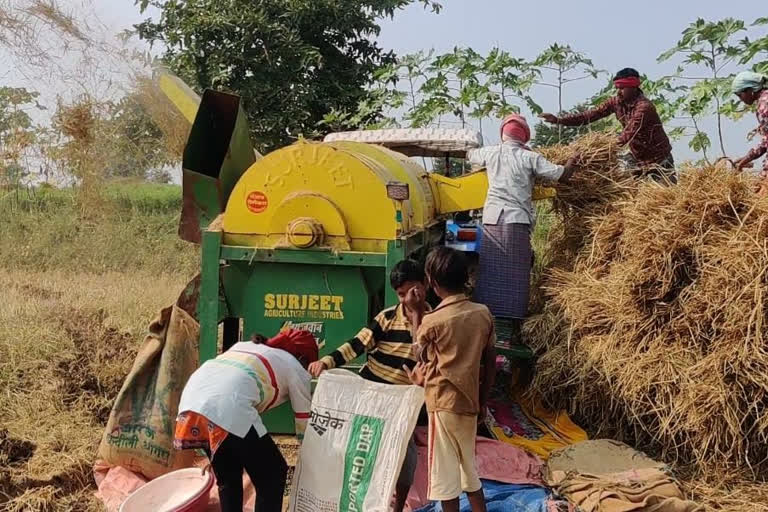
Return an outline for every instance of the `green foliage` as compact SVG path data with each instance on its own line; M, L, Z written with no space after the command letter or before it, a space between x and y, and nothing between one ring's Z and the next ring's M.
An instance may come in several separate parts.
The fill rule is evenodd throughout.
M562 98L564 87L569 83L589 78L598 78L604 71L597 69L591 60L582 53L574 50L568 45L563 45L556 43L546 49L533 60L531 66L538 77L536 84L556 89L558 96L558 114L564 111ZM533 109L535 113L540 113L541 109Z
M32 121L25 109L29 107L34 106L39 109L43 109L36 101L39 96L39 93L22 88L4 87L0 87L0 138L4 139L9 133L17 129L28 129L32 127Z
M507 52L495 47L485 56L470 48L455 47L452 51L436 55L432 52L419 52L403 56L384 66L375 75L376 83L372 89L373 105L369 97L350 111L335 111L325 117L326 124L344 129L373 128L405 125L410 127L439 126L449 123L459 124L463 127L475 126L482 132L484 119L502 117L512 112L519 112L521 103L538 108L528 92L535 81L535 73L524 60L513 57ZM383 113L381 117L366 120L365 116L378 108Z
M129 94L117 102L108 104L104 122L100 128L103 133L111 141L107 149L111 152L105 178L123 177L145 179L157 182L167 183L171 179L164 167L178 163L178 158L170 153L164 141L164 136L161 130L151 119L135 94Z
M435 157L431 159L431 169L435 172L450 177L457 177L462 175L471 170L471 166L466 159L449 157L448 160L446 169L446 158Z
M554 126L548 123L542 122L538 122L535 126L535 134L531 141L532 147L544 147L556 144L568 144L576 138L590 132L597 131L608 131L615 130L617 124L615 120L610 118L605 118L589 125L572 127L562 126ZM582 112L592 107L592 103L584 103L579 105L566 114Z
M707 157L706 150L710 145L709 135L700 132L699 122L702 117L711 114L716 115L719 147L722 155L727 156L723 140L722 116L726 114L731 114L737 109L735 104L723 108L729 99L731 78L727 66L744 58L744 45L735 39L739 34L747 30L745 23L741 20L727 18L713 23L699 18L683 31L681 40L674 46L659 56L658 61L665 61L675 56L683 56L676 77L694 85L686 85L687 97L680 105L683 114L691 120L694 134L688 145L695 151L700 151ZM692 68L705 68L707 76L698 77Z
M588 78L598 78L604 71L597 69L591 60L582 53L574 50L568 45L563 45L556 43L546 49L534 59L530 66L537 77L536 84L554 89L557 93L558 115L564 113L563 96L565 86L570 83ZM572 129L559 125L552 127L539 123L537 130L538 142L544 145L560 142L564 143L586 130ZM534 103L530 109L537 114L543 111Z
M28 175L28 170L20 162L28 149L34 144L36 130L28 110L33 109L43 110L42 106L37 103L38 93L24 88L0 87L0 187L18 187Z
M96 220L81 218L76 189L58 189L51 187L24 189L15 194L6 194L0 198L0 260L4 268L22 268L32 270L64 269L77 272L134 271L142 270L155 273L178 272L185 276L195 275L199 268L197 247L180 240L177 235L178 217L181 206L181 190L177 185L109 185L105 191L105 213Z
M740 64L748 64L754 61L752 68L754 71L768 75L768 34L765 34L754 40L746 38L741 42L744 50L742 59L740 60ZM753 22L752 27L756 27L768 25L768 17L759 18Z
M353 111L363 102L369 111L361 115L361 124L377 120L379 103L369 95L368 88L378 68L394 61L394 56L380 47L376 40L379 30L377 20L411 4L413 0L266 0L256 2L249 0L138 0L142 12L151 5L160 11L159 21L147 20L136 26L139 36L145 40L165 47L164 59L171 69L197 89L213 88L234 91L242 95L257 149L267 151L289 143L299 135L312 136L318 135L340 119L324 119L327 114ZM420 0L427 7L439 12L440 4L427 0Z

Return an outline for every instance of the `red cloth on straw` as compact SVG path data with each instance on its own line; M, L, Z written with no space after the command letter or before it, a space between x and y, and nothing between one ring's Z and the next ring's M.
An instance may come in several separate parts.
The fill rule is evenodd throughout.
M614 80L614 84L617 89L628 88L636 88L640 87L641 83L640 79L636 77L629 77L625 78Z
M314 336L308 331L293 329L289 329L282 332L270 339L266 342L267 346L284 350L298 358L303 357L307 364L317 361L319 356L317 343Z
M515 139L525 144L530 140L530 129L526 120L523 116L516 114L510 114L503 119L501 126L501 134Z

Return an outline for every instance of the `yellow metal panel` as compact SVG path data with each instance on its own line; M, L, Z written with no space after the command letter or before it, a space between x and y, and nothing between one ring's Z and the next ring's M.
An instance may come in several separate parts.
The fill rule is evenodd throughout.
M285 235L285 227L280 234L278 225L300 217L312 217L320 223L326 233L339 233L339 219L328 209L318 207L314 201L286 201L305 191L327 199L341 215L349 237L351 250L386 250L386 241L394 238L397 230L394 203L386 197L386 182L395 180L394 175L384 166L374 167L349 153L327 144L301 142L271 153L254 164L241 177L230 196L224 217L223 229L228 243L241 243L247 245L272 245Z
M161 90L190 124L194 122L200 103L200 97L180 79L172 74L164 70L159 72L157 81Z
M435 203L431 189L425 180L427 173L425 169L413 162L406 156L383 147L364 143L344 141L330 143L330 145L348 151L359 158L369 158L373 160L379 165L385 167L397 180L408 184L410 192L410 205L413 228L422 228L430 223L436 214Z
M438 211L442 214L471 210L483 208L488 188L488 181L486 171L481 170L455 178L450 178L434 173L429 174L429 179L436 196L438 196ZM547 199L555 196L557 191L553 188L535 185L532 196L534 201Z
M349 250L350 246L347 227L342 213L334 203L332 199L316 193L300 191L288 195L278 207L271 219L269 234L272 240L276 241L276 245L297 245L291 242L291 232L285 228L297 220L313 220L322 226L323 235L327 246L343 250ZM306 221L303 225L310 224Z
M464 175L456 178L450 178L434 173L429 174L430 182L437 198L438 208L439 213L444 214L483 208L488 188L487 173L483 170Z

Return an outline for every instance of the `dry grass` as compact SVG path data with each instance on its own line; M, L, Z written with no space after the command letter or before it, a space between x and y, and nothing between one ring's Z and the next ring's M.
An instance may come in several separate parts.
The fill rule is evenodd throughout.
M4 391L0 396L0 443L0 511L98 511L102 506L93 496L95 488L91 471L94 456L110 406L130 366L149 319L158 309L171 303L185 284L188 276L133 273L77 274L62 272L42 273L0 269L0 286L5 292L0 306L0 388Z
M60 105L56 115L55 123L61 133L68 137L72 138L74 142L81 144L91 144L94 140L94 131L96 123L95 102L87 96L83 96L79 100L72 104L68 105Z
M149 76L134 75L135 86L133 91L138 102L162 133L167 152L181 160L191 128L191 124L183 116L171 103Z
M81 23L72 15L63 11L59 5L53 0L31 0L28 6L24 7L23 11L29 15L47 24L61 33L85 43L91 42L84 32L86 28L81 26Z
M706 477L690 475L680 481L682 487L687 496L691 497L711 511L746 512L768 512L768 485L764 483L756 483L749 475L725 472L713 474Z
M730 172L723 162L709 169L685 168L679 186L663 187L653 183L640 183L616 174L615 148L599 135L591 135L573 146L551 148L545 156L561 164L578 148L588 169L560 190L554 209L560 220L548 236L549 265L544 273L539 312L526 325L531 341L540 355L533 389L552 406L567 408L594 437L611 437L631 444L676 467L687 494L712 510L768 512L768 486L763 477L768 466L768 351L765 338L768 304L764 298L768 277L768 199L756 196L754 178Z
M58 67L60 58L74 50L81 51L94 43L88 35L90 28L82 19L78 19L71 13L65 11L62 5L54 0L0 0L0 45L13 57L17 59L18 71L23 74L33 68L40 69Z
M556 184L558 195L552 200L552 210L559 220L550 231L547 250L551 265L560 268L568 267L589 238L590 220L611 211L617 202L631 194L636 186L635 180L618 170L617 148L615 135L599 132L593 132L578 139L569 145L556 145L544 148L539 151L551 162L563 165L573 156L578 156L576 162L577 170L567 183Z
M538 349L544 352L535 384L539 392L553 402L577 412L585 425L602 434L633 442L670 462L694 466L695 477L736 470L761 474L768 466L768 356L764 336L768 303L764 302L768 265L768 200L756 197L753 179L715 168L686 171L679 186L666 188L651 183L639 185L634 196L618 201L609 213L590 220L590 237L569 268L553 269L548 278L550 301L544 314L533 320L529 327Z

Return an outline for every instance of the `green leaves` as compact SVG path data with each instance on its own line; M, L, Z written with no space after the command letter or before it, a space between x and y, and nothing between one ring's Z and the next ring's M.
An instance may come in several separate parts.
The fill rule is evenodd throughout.
M679 55L683 60L672 80L679 84L676 91L683 99L672 104L679 114L693 121L693 137L689 143L691 148L704 154L706 159L706 150L712 145L709 136L700 130L698 120L703 117L713 114L717 119L718 138L721 154L725 156L726 150L723 144L722 127L722 116L737 120L742 114L742 110L733 100L729 90L735 64L746 65L768 49L768 39L764 37L752 42L748 37L736 38L749 30L744 21L731 18L711 22L699 19L683 30L681 41L658 57L659 63ZM768 19L762 18L753 22L752 27L768 23ZM753 64L759 68L761 63Z
M746 29L744 21L731 18L727 18L716 22L709 22L699 18L682 32L683 37L675 46L658 56L659 61L667 60L678 53L689 53L697 59L705 58L707 53L715 53L719 55L733 56L738 53L738 48L730 44L731 38Z
M689 145L694 151L699 152L704 152L711 147L711 142L709 136L705 132L699 131L690 139Z
M524 60L512 57L508 52L495 48L486 55L482 55L470 48L455 47L449 52L436 55L432 52L419 52L400 57L394 62L381 68L374 76L377 82L371 90L390 100L398 99L398 103L382 104L382 112L390 124L419 127L451 122L457 122L463 126L474 120L482 131L482 119L500 117L520 110L520 105L512 102L517 101L527 104L533 109L540 109L527 92L534 83L535 75ZM353 123L359 119L355 113L344 117L348 127L354 127ZM371 120L357 127L382 126L377 120ZM364 103L357 106L358 113L363 107Z
M399 97L376 90L379 83L392 83L394 75L384 70L395 61L393 55L383 50L376 41L380 18L394 15L400 9L412 4L413 0L243 0L138 0L142 11L152 6L160 11L159 19L145 21L135 26L139 37L151 43L158 42L166 48L163 60L173 71L199 91L209 87L234 91L242 96L257 148L266 152L291 142L301 135L318 136L329 130L329 123L380 123L382 119L380 108L384 108L384 99L397 101ZM441 4L428 0L418 0L428 10L438 12ZM355 112L340 118L339 112Z
M565 74L580 68L591 76L597 77L600 71L594 68L593 62L580 52L575 51L568 45L562 45L555 43L549 47L533 60L532 66L542 68L540 67L556 70Z

